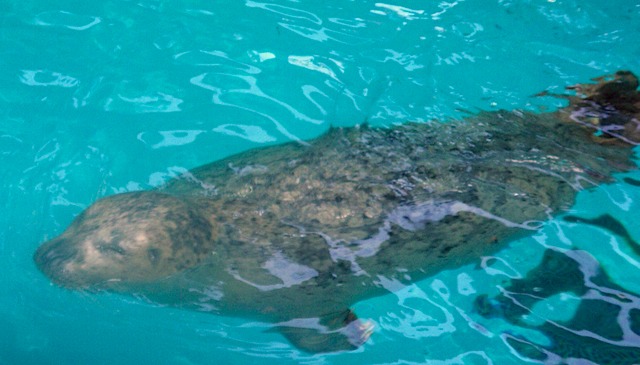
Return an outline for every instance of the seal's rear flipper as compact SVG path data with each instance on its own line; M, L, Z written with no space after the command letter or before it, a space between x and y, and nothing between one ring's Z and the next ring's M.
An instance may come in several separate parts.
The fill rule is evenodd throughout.
M369 321L363 321L357 318L353 312L349 310L341 312L328 314L320 318L299 318L276 324L275 330L283 334L293 345L302 350L311 353L334 352L354 350L366 342L373 332L374 326L373 322Z

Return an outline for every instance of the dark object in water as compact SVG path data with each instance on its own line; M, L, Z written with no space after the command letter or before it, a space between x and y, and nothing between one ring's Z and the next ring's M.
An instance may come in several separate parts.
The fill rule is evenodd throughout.
M640 187L640 181L629 177L626 177L622 180L626 183L633 186Z
M540 222L572 205L577 191L610 181L612 173L633 168L631 147L640 141L638 116L640 108L636 79L630 72L618 72L613 78L594 85L581 85L584 98L571 98L569 106L557 112L542 114L514 111L485 112L457 123L409 124L387 129L362 127L334 129L307 145L295 143L249 151L194 170L156 190L113 195L98 201L78 216L64 233L39 247L34 257L36 264L53 282L71 289L104 290L141 295L155 302L203 311L254 318L270 322L296 346L310 352L349 350L367 341L373 325L358 319L348 308L357 301L387 292L386 282L407 283L471 261L500 247L497 243L537 230ZM592 128L602 131L595 137Z
M486 295L479 295L474 303L477 312L486 317L503 317L513 325L540 331L549 339L550 344L541 344L521 336L505 335L506 342L522 356L546 363L568 363L567 359L573 359L573 363L580 363L585 360L598 364L635 365L640 362L640 303L638 297L629 293L611 281L606 273L587 252L575 250L564 252L548 249L545 253L539 266L530 271L524 279L515 279L495 298L490 298ZM559 294L575 296L580 302L573 317L568 320L546 320L540 324L530 324L524 319L528 316L534 317L533 310L536 304L546 299Z
M563 220L573 223L585 223L600 227L608 230L624 239L633 252L640 257L640 244L633 239L625 227L617 220L607 213L596 218L590 219L569 215L563 217Z

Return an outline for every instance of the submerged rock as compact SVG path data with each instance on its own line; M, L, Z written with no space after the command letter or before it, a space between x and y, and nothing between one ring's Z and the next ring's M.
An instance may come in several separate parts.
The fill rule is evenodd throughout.
M347 350L361 345L371 333L371 323L360 321L348 308L359 300L387 292L385 282L407 283L468 262L499 248L501 243L534 231L553 214L570 208L578 191L610 181L613 173L633 168L631 147L640 141L639 123L640 105L636 78L630 73L622 72L597 84L580 86L581 97L570 98L569 106L557 112L542 114L514 111L485 112L455 123L407 124L387 129L367 127L335 128L308 144L292 143L249 151L196 169L154 191L119 194L99 200L78 216L64 233L39 247L34 257L39 268L55 283L71 289L104 290L141 295L154 302L210 312L256 318L270 322L299 348L313 352Z

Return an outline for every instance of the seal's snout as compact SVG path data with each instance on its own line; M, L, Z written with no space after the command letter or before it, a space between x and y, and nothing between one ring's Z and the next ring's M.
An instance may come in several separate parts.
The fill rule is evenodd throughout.
M71 273L67 268L68 263L76 257L77 251L70 245L66 244L65 240L59 237L44 244L34 253L34 260L38 268L48 277L57 284L67 287L73 285L74 280L71 279Z

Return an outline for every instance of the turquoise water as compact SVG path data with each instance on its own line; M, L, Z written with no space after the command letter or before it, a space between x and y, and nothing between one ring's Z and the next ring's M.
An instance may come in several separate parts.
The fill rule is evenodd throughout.
M640 73L640 2L630 1L435 1L272 1L140 1L104 2L40 1L0 1L0 163L0 268L0 364L128 364L145 362L164 364L257 363L354 364L502 364L535 363L535 356L507 339L520 338L545 347L551 341L536 325L570 320L580 309L581 298L563 291L536 304L526 323L513 323L499 316L482 316L473 305L482 293L494 298L510 279L522 278L539 263L547 247L587 250L591 256L581 259L582 266L606 270L614 293L591 307L593 322L573 322L588 347L609 343L640 352L640 257L633 249L640 239L640 172L617 175L615 183L580 193L571 215L588 218L608 214L624 225L629 237L592 224L553 219L537 235L514 242L493 257L480 258L478 263L440 274L393 293L355 304L356 313L377 323L372 339L356 352L324 355L304 354L287 343L281 334L266 332L266 324L154 306L131 297L66 291L54 286L36 269L31 256L40 243L60 233L82 209L101 196L155 187L183 171L250 148L319 136L331 126L352 126L366 121L380 127L408 121L446 120L482 110L517 109L544 111L560 106L561 100L531 97L541 90L563 91L563 87L623 68ZM615 322L625 332L624 340L611 336ZM547 363L563 363L549 355Z

